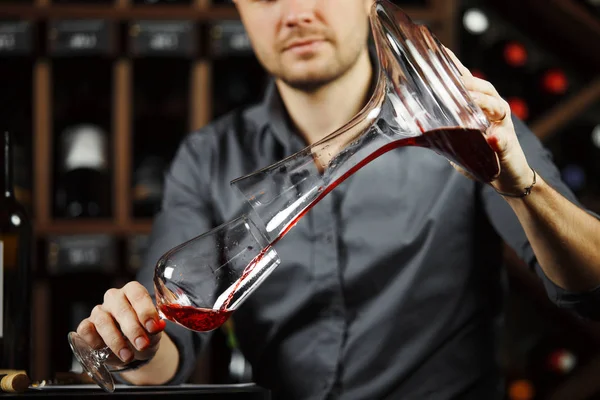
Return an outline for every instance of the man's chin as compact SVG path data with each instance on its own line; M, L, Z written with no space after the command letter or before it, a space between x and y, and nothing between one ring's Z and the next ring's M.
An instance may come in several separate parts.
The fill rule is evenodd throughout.
M329 81L324 80L306 79L299 79L291 80L281 79L285 84L295 89L302 91L308 92L312 92L316 91L327 84Z
M277 77L287 85L293 88L304 91L315 91L336 79L337 75L330 73L332 72L316 71L310 71L312 72L307 72L292 74L288 74Z

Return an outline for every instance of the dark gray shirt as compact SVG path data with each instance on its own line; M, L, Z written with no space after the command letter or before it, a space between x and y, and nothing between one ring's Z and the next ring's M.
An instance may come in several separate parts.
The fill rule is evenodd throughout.
M578 295L561 291L541 274L531 247L513 211L492 188L475 183L456 172L444 157L423 148L399 148L381 156L354 174L323 199L275 246L283 262L232 316L242 350L253 367L255 382L273 390L274 399L323 399L328 397L348 399L424 399L501 399L503 383L495 360L497 321L502 306L503 278L501 250L502 239L542 277L552 300L587 314L590 302ZM293 133L276 89L271 84L263 102L240 112L233 112L185 138L168 173L162 211L156 216L147 263L137 278L153 293L152 276L156 260L167 250L241 214L243 201L231 187L229 181L281 160L307 146ZM531 166L549 183L575 203L574 196L562 181L549 153L521 121L514 120L519 138ZM209 333L195 333L169 322L166 329L180 349L181 364L173 383L186 381Z

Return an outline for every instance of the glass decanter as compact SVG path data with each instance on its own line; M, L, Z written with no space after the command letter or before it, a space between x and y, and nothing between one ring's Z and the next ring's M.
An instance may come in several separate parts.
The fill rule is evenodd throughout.
M369 101L357 115L342 127L321 140L274 164L237 179L231 182L262 220L265 225L268 239L274 243L281 239L305 213L339 184L372 160L395 148L403 146L417 146L430 149L459 165L481 182L490 182L498 176L500 171L499 159L484 137L489 122L482 111L471 99L460 78L460 74L441 44L427 27L416 24L398 7L386 0L377 0L372 7L369 17L377 52L378 65L376 85Z

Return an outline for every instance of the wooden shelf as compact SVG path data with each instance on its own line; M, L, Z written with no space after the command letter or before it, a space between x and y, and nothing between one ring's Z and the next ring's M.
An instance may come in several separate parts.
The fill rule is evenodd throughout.
M552 3L560 12L564 16L577 22L581 27L594 35L594 37L600 37L600 19L594 16L579 3L573 0L550 0L549 3Z
M201 21L227 19L239 19L239 15L234 7L213 7L205 9L177 6L168 7L148 6L125 7L121 8L94 5L86 6L72 6L56 5L44 7L2 4L0 8L0 18L12 17L35 20L39 19L67 19L86 18L116 20L153 19L180 19Z
M234 6L212 6L208 8L195 8L188 6L142 6L122 7L87 5L55 5L43 7L27 5L21 5L1 4L0 9L0 18L20 18L33 20L48 19L64 19L87 18L115 20L125 21L139 19L179 19L201 21L226 20L239 19L239 14ZM436 23L445 21L445 16L432 9L412 7L401 8L414 19Z

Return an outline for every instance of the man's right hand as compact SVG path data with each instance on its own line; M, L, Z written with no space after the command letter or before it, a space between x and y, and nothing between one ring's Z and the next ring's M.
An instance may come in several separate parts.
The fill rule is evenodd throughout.
M108 346L121 362L126 364L134 360L149 360L156 354L166 322L159 318L157 311L147 290L140 283L133 281L126 284L120 289L110 289L106 291L103 303L94 307L89 317L83 320L77 328L77 332L91 347L98 349ZM120 363L111 356L108 361L111 365Z

